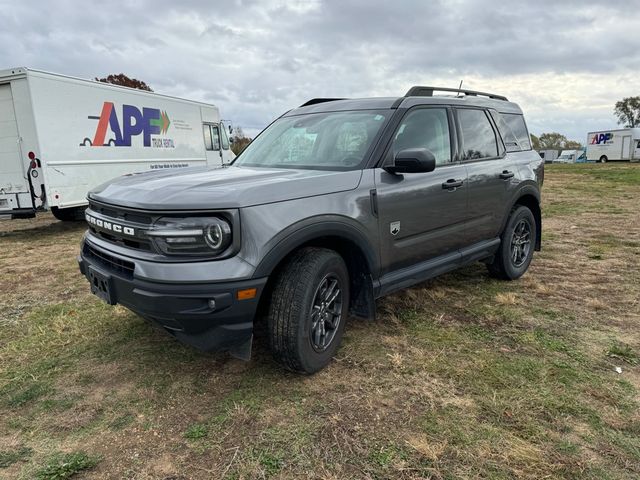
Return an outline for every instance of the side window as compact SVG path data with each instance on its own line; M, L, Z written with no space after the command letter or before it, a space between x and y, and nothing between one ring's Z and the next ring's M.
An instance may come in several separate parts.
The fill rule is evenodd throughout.
M230 148L229 141L227 134L227 129L225 125L221 122L220 124L221 134L222 147L224 150L228 150Z
M501 114L495 111L490 111L492 118L493 116L494 121L497 126L501 136L506 148L506 152L511 152L520 151L526 149L521 147L516 136L504 119Z
M218 127L217 125L203 124L203 131L205 147L206 151L220 151L220 137Z
M211 133L211 126L207 124L203 124L203 132L204 138L205 148L208 152L213 150L213 145Z
M219 129L217 125L211 125L212 138L213 142L213 150L215 151L219 151L220 149L220 138Z
M425 148L431 151L434 155L436 159L436 165L442 165L451 162L451 150L449 126L447 113L446 109L438 108L418 108L411 111L404 117L400 126L394 138L391 150L394 156L402 150L413 148Z
M504 114L500 114L506 123L510 128L516 137L520 146L522 150L529 150L532 148L530 138L524 119L523 115L517 114Z
M463 145L463 160L490 158L498 156L498 147L495 133L487 116L483 110L473 109L458 109L457 111L461 129L461 133Z

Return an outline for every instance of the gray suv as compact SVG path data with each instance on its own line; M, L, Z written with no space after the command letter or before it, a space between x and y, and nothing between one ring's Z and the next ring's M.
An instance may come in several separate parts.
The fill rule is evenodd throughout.
M314 99L274 120L229 166L153 172L121 177L90 191L86 217L89 227L82 242L79 266L95 294L110 304L119 303L167 330L179 340L204 350L223 350L243 359L249 359L255 323L265 321L273 357L290 370L310 374L326 366L339 347L347 317L375 318L375 299L476 261L485 262L491 274L510 281L523 275L541 244L540 188L543 180L543 159L533 150L521 109L503 96L472 91L431 87L414 87L402 98Z

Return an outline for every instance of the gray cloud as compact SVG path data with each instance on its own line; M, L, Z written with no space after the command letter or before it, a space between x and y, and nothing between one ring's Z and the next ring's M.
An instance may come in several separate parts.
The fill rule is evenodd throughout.
M0 0L0 68L22 65L89 78L120 72L145 80L159 92L218 103L225 117L253 132L283 112L314 96L347 96L401 95L413 84L443 83L455 87L463 77L468 87L508 94L526 109L532 132L559 130L583 142L588 130L613 126L612 107L617 98L640 93L640 36L635 34L640 18L636 0L606 2L602 0L513 2L458 0L378 2L359 0L327 1L249 1L149 0L133 2L64 1L16 2Z

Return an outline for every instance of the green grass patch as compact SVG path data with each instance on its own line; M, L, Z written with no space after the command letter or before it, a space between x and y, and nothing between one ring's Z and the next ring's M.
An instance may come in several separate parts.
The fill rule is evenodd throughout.
M95 456L91 456L84 452L83 451L55 455L50 458L45 465L40 468L35 474L36 480L62 480L70 478L76 474L94 467L99 463L100 458Z
M196 440L204 438L208 435L209 430L207 425L197 423L192 425L184 432L183 436L190 440Z
M637 365L640 359L638 355L631 346L623 343L615 343L611 345L606 353L608 357L619 359L629 364L633 365Z
M29 458L32 454L32 449L27 447L22 447L17 449L11 450L0 451L0 468L6 468L20 461L23 461Z

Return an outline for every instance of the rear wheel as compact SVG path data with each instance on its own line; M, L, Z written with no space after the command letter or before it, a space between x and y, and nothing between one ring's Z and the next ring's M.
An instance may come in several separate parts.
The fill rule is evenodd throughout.
M348 271L342 257L332 250L320 248L305 248L296 252L280 272L275 283L268 314L268 324L270 347L274 358L286 368L295 372L311 374L325 367L331 360L340 345L348 310L349 300L349 280Z
M602 163L606 163L608 160L607 156L604 156L604 155L600 157L599 162Z
M537 228L535 219L530 209L525 206L520 205L513 209L501 237L501 243L499 249L492 262L488 266L489 272L496 277L509 280L514 280L522 276L528 268L532 259L537 232Z
M81 221L85 219L84 214L86 207L75 207L62 209L58 207L52 207L51 210L52 213L55 218L61 221Z

